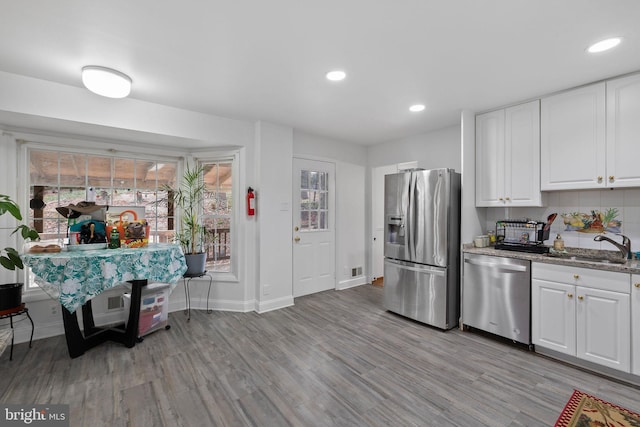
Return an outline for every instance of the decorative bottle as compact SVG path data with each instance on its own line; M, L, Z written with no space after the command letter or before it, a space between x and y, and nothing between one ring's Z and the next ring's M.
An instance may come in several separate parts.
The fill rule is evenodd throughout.
M564 249L564 241L561 236L560 234L557 234L556 238L553 243L553 246L554 250L559 251L563 251Z
M120 238L118 230L114 227L111 231L109 241L109 246L108 244L109 249L116 249L120 247Z

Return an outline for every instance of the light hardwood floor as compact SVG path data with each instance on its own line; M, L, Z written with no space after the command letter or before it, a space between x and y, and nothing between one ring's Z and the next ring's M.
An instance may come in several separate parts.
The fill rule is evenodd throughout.
M77 359L69 359L63 336L36 341L30 351L25 343L16 346L12 363L7 352L0 358L0 402L23 404L70 403L71 426L214 426L218 425L293 426L369 425L376 426L552 426L575 388L640 412L640 390L543 357L515 346L474 333L455 330L443 332L382 310L382 288L366 285L342 291L329 291L296 299L295 306L263 314L195 311L189 324L182 312L170 313L171 330L155 332L131 350L111 342L96 348Z

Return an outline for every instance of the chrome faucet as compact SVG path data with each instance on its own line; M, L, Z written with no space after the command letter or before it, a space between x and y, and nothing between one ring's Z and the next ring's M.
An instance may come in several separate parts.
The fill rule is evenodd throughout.
M622 254L623 258L627 259L631 259L631 243L630 239L626 236L621 234L617 234L623 237L622 243L621 244L603 235L598 235L594 237L594 241L607 241L614 245Z

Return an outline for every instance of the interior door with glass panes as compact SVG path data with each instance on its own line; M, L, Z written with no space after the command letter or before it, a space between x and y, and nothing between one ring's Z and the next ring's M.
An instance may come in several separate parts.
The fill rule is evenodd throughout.
M335 167L334 163L294 158L293 195L293 223L294 229L293 238L293 296L297 297L335 288Z

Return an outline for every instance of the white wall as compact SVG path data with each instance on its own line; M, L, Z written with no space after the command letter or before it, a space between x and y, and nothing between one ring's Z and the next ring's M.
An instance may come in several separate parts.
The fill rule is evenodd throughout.
M459 172L461 171L460 125L454 125L439 130L398 140L391 141L370 147L368 155L368 164L369 168L413 161L418 161L418 167L426 169L445 168L452 168Z
M365 203L367 207L372 206L372 173L374 167L417 161L418 167L426 169L445 168L451 168L460 173L462 168L461 151L461 131L459 125L454 125L439 130L402 139L388 142L369 147L368 154L368 162L365 179ZM373 261L373 239L374 235L372 211L368 208L365 220L365 250L367 278L371 280Z
M33 117L34 126L57 126L55 122L62 123L59 129L77 129L84 132L86 127L80 128L78 124L95 126L94 132L106 133L100 127L113 128L113 135L124 136L123 130L130 131L132 140L143 136L138 133L147 133L151 135L149 142L166 144L180 150L216 146L244 146L253 142L253 126L252 122L229 119L160 105L129 98L121 99L112 99L98 96L81 87L74 87L4 72L0 72L0 112L12 112L11 119L20 120L23 128L28 121L23 115ZM8 125L7 119L0 116L0 123Z
M486 225L486 210L484 209L475 207L475 114L470 111L466 110L461 113L462 177L461 218L461 243L468 243L472 241L474 236L482 234Z
M336 261L337 289L342 289L366 283L365 254L365 223L364 219L366 214L365 199L365 180L367 148L362 146L306 133L294 131L293 156L333 162L336 166L336 214L337 218L336 231ZM363 274L352 277L351 268L362 267Z
M293 133L292 128L261 122L256 124L256 168L258 179L256 187L256 206L258 225L256 240L259 255L257 260L258 280L256 291L257 303L257 311L262 312L287 306L293 304L292 259L292 183Z
M17 202L16 196L17 194L16 180L17 150L14 140L7 133L0 133L0 194L8 195ZM10 236L18 223L9 213L0 216L0 248L13 247L19 250L22 248L17 247L17 240L16 235ZM0 267L0 283L10 283L18 281L16 273Z

